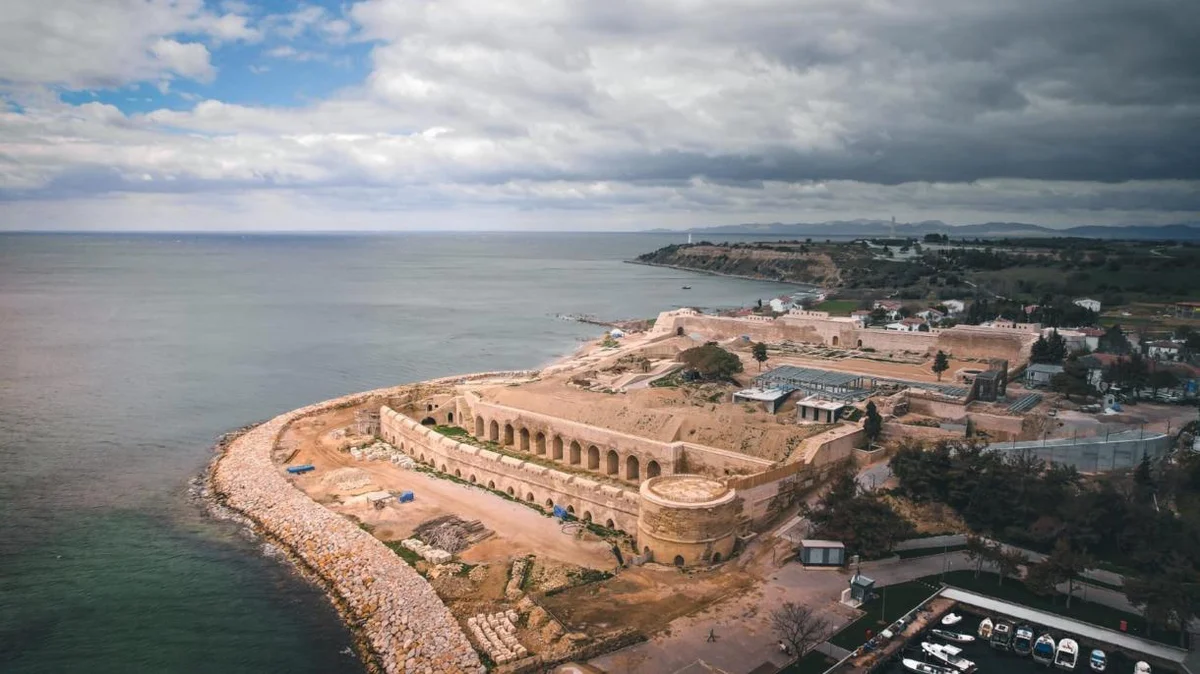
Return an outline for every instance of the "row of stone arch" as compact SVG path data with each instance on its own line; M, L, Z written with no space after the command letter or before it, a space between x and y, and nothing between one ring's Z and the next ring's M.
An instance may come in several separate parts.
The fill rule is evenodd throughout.
M640 460L635 454L627 454L623 460L614 448L603 451L594 444L583 445L577 440L566 441L561 435L555 434L549 438L541 431L532 432L524 427L515 427L510 423L505 423L502 427L496 419L486 423L482 417L475 417L474 433L477 438L508 446L540 456L545 456L553 460L637 483L643 479ZM661 466L656 460L646 462L645 479L661 475Z

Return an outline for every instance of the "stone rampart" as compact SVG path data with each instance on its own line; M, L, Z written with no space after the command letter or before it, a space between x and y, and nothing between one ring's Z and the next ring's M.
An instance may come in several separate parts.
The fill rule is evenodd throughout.
M304 568L316 576L334 598L349 625L353 627L369 647L368 665L390 673L431 672L441 674L484 671L481 662L457 622L426 580L381 542L346 519L315 502L291 484L270 457L280 434L291 421L314 414L404 392L402 387L348 396L292 411L253 428L230 443L212 469L211 484L215 494L228 507L248 517L267 536L289 551Z
M417 461L469 482L504 492L515 498L545 507L560 505L579 518L628 532L636 531L638 493L597 480L555 469L538 462L523 460L461 442L437 432L386 406L381 409L381 435L392 445Z

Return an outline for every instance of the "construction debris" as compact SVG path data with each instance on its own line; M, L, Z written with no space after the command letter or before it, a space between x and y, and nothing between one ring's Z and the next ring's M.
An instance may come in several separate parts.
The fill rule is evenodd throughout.
M472 637L494 662L501 665L521 659L528 655L528 650L517 641L515 621L519 615L512 609L492 614L481 614L468 618L468 624Z
M334 489L347 492L358 490L369 486L371 483L370 477L362 470L357 468L347 467L332 471L322 478L322 482L326 485Z
M458 553L479 542L491 536L494 532L488 529L478 520L466 521L454 515L445 515L426 521L415 528L414 536L426 542L435 547L454 553Z
M403 547L417 554L427 561L434 564L444 564L452 560L452 554L444 550L430 546L420 540L413 538L409 539L405 539L400 543Z

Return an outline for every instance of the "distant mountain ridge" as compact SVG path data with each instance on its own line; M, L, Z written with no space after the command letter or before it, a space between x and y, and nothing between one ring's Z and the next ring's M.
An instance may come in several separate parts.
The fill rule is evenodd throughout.
M658 229L648 230L656 233L677 232L706 235L713 234L769 235L790 236L826 236L832 234L843 236L890 236L894 230L895 236L920 238L929 233L947 234L953 237L1075 237L1109 239L1200 241L1200 223L1186 223L1156 226L1079 226L1063 229L1057 229L1026 223L1001 222L961 225L951 225L938 220L910 223L893 223L883 220L857 219L845 221L833 221L818 223L755 223L696 228L681 230Z

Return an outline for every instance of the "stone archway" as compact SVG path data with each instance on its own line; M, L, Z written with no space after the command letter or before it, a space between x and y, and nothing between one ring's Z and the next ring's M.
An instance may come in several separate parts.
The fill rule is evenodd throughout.
M582 519L584 522L591 523L592 521L592 515L590 511L584 510Z
M553 500L549 498L545 500L545 507L548 509L552 509L554 505Z
M831 345L837 347L835 346L839 346L839 337L835 335L835 336L832 337L831 341Z
M521 428L518 435L519 439L519 449L528 452L530 449L530 435L528 429L524 428Z
M425 426L432 426L436 425L436 420L432 417L425 417L420 423Z
M462 477L461 470L459 469L454 470L455 477L460 478Z
M633 480L635 481L640 479L640 463L638 458L633 455L629 455L626 460L625 478L628 480Z
M613 529L615 529L615 522L611 518L606 520L605 524L606 528Z
M595 471L600 469L600 453L598 448L594 445L590 445L588 448L588 456L587 469Z
M494 490L495 489L495 485L494 481L489 480L488 485L488 489Z
M581 462L581 457L582 449L577 441L572 441L570 445L569 464L574 465L579 465Z
M720 563L722 558L720 553L716 551L713 555L712 560L712 564L716 564Z
M514 445L514 427L510 424L505 424L504 431L504 438L503 445L510 446Z
M573 506L572 505L568 505L566 509L567 513L573 516L575 514L575 510Z
M482 439L484 437L485 427L484 429L485 423L482 417L475 417L475 436Z
M616 451L611 449L607 452L606 459L606 466L605 473L609 475L617 476L619 472L620 462L619 456Z
M563 457L563 441L561 437L556 435L553 439L552 444L552 459L558 461L562 461Z
M454 422L454 413L452 412L448 412L447 415L447 421L450 425Z
M529 502L535 502L535 498L534 493L530 492L526 494L526 500Z
M544 433L538 432L534 439L534 447L536 455L546 455L546 437Z
M500 434L500 428L498 422L494 420L491 420L489 428L489 435L488 439L492 442L499 442Z
M857 347L861 349L863 346L863 341L862 339L858 339L857 342Z
M510 496L515 496L515 491L513 487L509 486L506 490L506 493Z
M647 478L652 478L657 477L661 475L661 468L656 460L650 460L647 465Z
M469 477L469 479L470 483L475 484L477 481L476 475L472 474Z
M685 563L684 558L680 555L676 555L673 561L674 565L678 567L683 567Z

